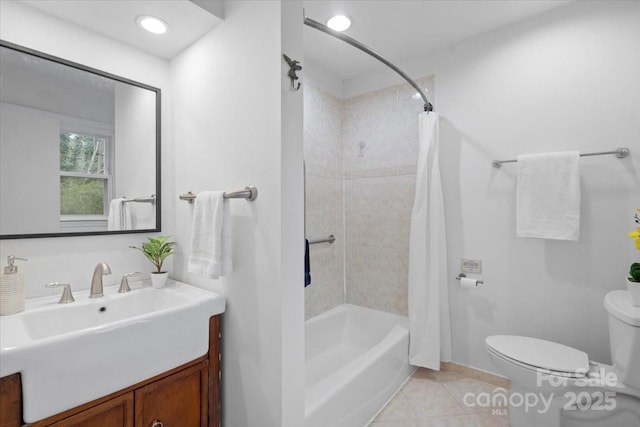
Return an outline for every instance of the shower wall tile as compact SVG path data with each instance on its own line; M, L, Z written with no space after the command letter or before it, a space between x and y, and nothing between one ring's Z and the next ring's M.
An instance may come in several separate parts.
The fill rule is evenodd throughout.
M304 148L306 168L306 234L309 239L323 238L333 233L337 239L333 245L324 244L312 245L310 252L312 283L305 291L306 317L311 317L346 302L407 316L407 293L410 221L414 195L419 145L418 134L418 116L422 109L422 101L411 98L416 91L408 85L401 85L345 100L340 100L320 90L307 79L304 90L305 102ZM416 83L428 89L427 95L433 99L433 79L420 79Z
M316 166L310 165L306 165L305 168L307 176L312 176L328 178L341 179L343 174L339 170L328 169Z
M355 179L351 179L351 199L350 208L354 211L400 211L411 210L413 203L415 188L415 175L394 175L396 176Z
M415 164L419 148L418 129L418 116L422 110L423 100L412 98L416 91L407 84L403 84L352 98L344 101L343 124L343 167L346 172L406 166ZM433 98L433 79L420 79L415 82L421 87L427 88L427 95Z
M306 237L310 240L328 237L331 233L338 239L332 244L318 244L310 246L311 285L305 289L305 314L307 319L343 303L344 303L344 243L343 238L344 230L342 180L338 178L332 178L311 175L308 168L306 173L305 200L305 229Z
M318 283L308 286L305 290L305 318L309 319L344 303L344 282L342 278L339 282L325 282L320 286L314 286Z
M306 79L304 87L304 117L303 121L304 157L307 167L315 166L335 171L342 171L342 101L332 95L317 88L310 79Z
M402 315L407 315L407 297L409 237L411 214L415 184L415 175L397 175L345 180L345 187L349 192L345 191L345 239L346 243L345 262L347 302Z
M400 167L398 169L398 175L416 175L417 173L417 164L413 164L415 165Z
M379 169L373 169L361 170L349 172L345 172L345 179L362 178L380 177L387 176L393 176L397 174L396 168L381 168Z
M349 284L347 291L347 296L350 303L371 308L401 315L407 315L407 285L398 282L384 283L382 286L380 283L370 282L356 276Z
M333 233L337 239L334 244L319 244L310 246L311 285L305 288L305 317L310 318L345 302L344 281L344 211L342 153L341 143L342 129L342 101L335 97L319 89L307 78L303 87L304 93L304 132L303 136L305 167L305 235L310 240L324 238Z
M371 178L355 179L351 181L352 188L351 201L351 209L354 211L389 211L393 208L395 196L394 192L393 177L385 178L381 177Z
M396 282L400 272L401 262L401 250L393 248L387 248L375 246L361 246L351 245L351 258L347 272L347 283L351 283L352 280L359 279L372 283L381 284Z
M345 180L350 179L362 178L381 177L387 176L406 175L415 175L417 172L417 164L405 166L388 168L370 169L354 171L345 171L343 175Z
M419 148L418 131L418 115L421 111L422 101L410 98L416 92L406 84L345 100L343 123L343 149L345 224L345 269L347 302L407 316L409 236L417 167L417 157ZM417 81L420 86L429 88L429 93L433 96L433 82L427 78Z
M328 212L326 211L338 212L342 212L342 180L333 178L319 177L311 175L307 172L306 185L306 211L315 213L320 212Z
M347 234L350 244L354 246L384 247L391 248L398 248L401 233L400 212L354 212L346 216L346 226Z

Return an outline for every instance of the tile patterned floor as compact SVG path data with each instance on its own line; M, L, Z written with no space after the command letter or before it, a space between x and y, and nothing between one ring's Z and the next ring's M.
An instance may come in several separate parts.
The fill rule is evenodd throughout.
M489 383L470 378L454 372L442 371L436 371L420 368L412 376L401 389L369 425L369 427L503 427L509 427L507 407L499 406L495 407L484 405L492 401L491 397L500 394L506 395L505 390ZM474 393L465 398L466 393Z

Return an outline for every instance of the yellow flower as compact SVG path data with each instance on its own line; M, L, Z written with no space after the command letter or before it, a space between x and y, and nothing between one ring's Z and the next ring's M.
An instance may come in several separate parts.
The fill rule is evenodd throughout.
M640 250L640 227L638 227L635 232L631 232L627 235L631 238L634 238L635 240L635 244L638 250Z

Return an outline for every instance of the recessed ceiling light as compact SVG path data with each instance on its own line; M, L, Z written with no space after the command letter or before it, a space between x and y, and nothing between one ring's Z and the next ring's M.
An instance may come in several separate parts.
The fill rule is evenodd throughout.
M163 21L157 18L150 16L139 16L136 20L139 26L148 31L155 34L162 34L166 32L169 26Z
M336 31L344 31L350 27L352 22L348 16L342 15L337 15L330 18L327 22L327 26L332 29Z

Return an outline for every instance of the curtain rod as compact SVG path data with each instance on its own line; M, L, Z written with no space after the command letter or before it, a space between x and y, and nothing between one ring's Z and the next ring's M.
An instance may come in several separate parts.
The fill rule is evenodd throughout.
M331 29L323 24L305 16L304 19L304 24L318 30L326 33L347 43L368 54L388 66L408 82L418 93L424 101L424 111L428 112L433 111L433 105L428 100L422 89L405 73L384 57L362 43L344 34Z

